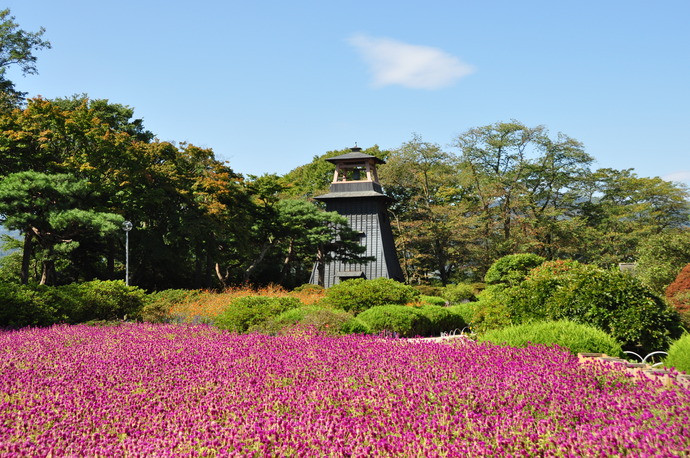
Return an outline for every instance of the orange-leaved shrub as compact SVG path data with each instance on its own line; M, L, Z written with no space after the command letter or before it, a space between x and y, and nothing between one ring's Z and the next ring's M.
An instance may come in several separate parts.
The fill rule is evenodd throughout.
M670 304L680 313L683 324L687 327L690 327L690 264L687 264L680 272L672 283L665 289L665 295Z

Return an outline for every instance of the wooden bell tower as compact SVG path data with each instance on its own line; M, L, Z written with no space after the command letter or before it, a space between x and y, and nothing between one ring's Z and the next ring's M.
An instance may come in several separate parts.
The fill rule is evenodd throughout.
M386 209L390 199L384 195L378 179L376 165L385 162L374 156L361 153L361 148L354 146L350 153L326 159L336 165L329 193L314 198L325 203L327 211L335 211L348 219L351 228L360 233L360 243L366 247L366 252L362 255L376 259L365 264L353 264L340 261L331 261L325 265L323 286L327 288L344 280L355 278L373 279L383 277L403 281L404 277L397 257L390 223ZM310 283L318 284L317 265L311 275Z

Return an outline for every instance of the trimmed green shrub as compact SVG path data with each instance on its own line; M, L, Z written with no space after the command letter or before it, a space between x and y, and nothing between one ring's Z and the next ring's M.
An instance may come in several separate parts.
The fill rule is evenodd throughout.
M196 299L201 295L201 291L197 290L173 289L169 289L150 294L141 312L141 320L154 323L165 323L172 322L173 318L170 313L171 310L175 305L190 302Z
M441 296L445 288L437 286L429 285L413 285L414 289L418 291L421 295L432 296Z
M503 257L495 261L490 267L485 275L485 281L489 284L496 284L501 283L509 286L513 286L518 284L526 278L530 270L542 264L546 259L542 257L534 254L511 254Z
M421 295L419 298L419 300L422 304L433 305L442 307L446 305L446 301L447 300L442 297L437 296L433 296Z
M29 286L10 282L0 281L0 328L15 329L30 326L47 326L68 319L56 304L39 291Z
M459 331L463 329L467 324L461 315L453 311L448 308L434 305L425 305L416 309L429 319L430 324L429 333L433 335L439 335L443 332L451 332L457 329Z
M593 352L604 353L611 356L622 356L621 345L612 337L603 331L594 327L565 320L558 321L531 323L507 327L500 329L489 331L479 336L478 340L491 342L496 344L514 347L524 347L534 344L556 345L567 348L572 354Z
M668 355L663 364L668 367L674 367L678 370L690 373L690 334L685 333L682 337L673 343L668 350Z
M429 334L431 326L430 320L418 308L409 306L397 305L382 305L369 308L358 315L358 318L368 326L373 334L386 332L395 333L402 337L406 337L425 336Z
M329 334L343 334L348 333L351 322L354 318L353 314L340 310L335 310L320 308L309 312L299 321L299 325L308 328L317 330Z
M475 301L477 300L475 288L471 285L467 284L458 284L454 285L449 285L445 287L442 296L452 304L457 304L465 302Z
M465 302L467 303L462 303L448 307L448 310L460 316L465 324L466 328L472 326L474 321L476 310L476 306L479 302Z
M69 305L69 310L65 310L71 323L81 323L94 320L110 320L138 318L147 300L145 292L137 287L126 285L124 281L107 281L96 280L88 282L62 286L55 288L62 294L63 302L68 295L73 298Z
M418 291L412 287L391 279L381 278L369 280L359 278L350 280L334 285L326 290L326 295L323 300L325 304L333 308L338 308L351 312L356 315L371 307L389 304L398 304L402 305L417 301L420 295Z
M634 277L617 271L609 271L571 261L549 261L532 270L527 279L518 286L505 290L508 312L512 322L518 324L529 321L541 321L565 319L594 326L608 333L623 345L623 349L646 353L667 348L671 341L680 335L680 316L658 296Z
M341 329L344 334L371 334L372 332L370 326L358 317L354 317L345 323Z
M301 329L308 329L330 334L368 333L370 329L365 324L356 318L351 313L341 310L334 310L316 306L305 306L286 311L249 328L249 332L257 332L274 335Z
M294 288L293 290L294 292L313 291L320 291L324 289L324 287L320 285L308 283L306 283L301 285Z
M95 321L137 319L147 299L145 292L137 287L128 286L122 281L105 281L95 280L90 282L69 284L61 286L29 286L0 282L0 294L3 299L0 309L0 326L14 328L28 326L45 326L63 322L74 324Z
M474 303L473 314L471 321L473 331L479 333L494 329L499 329L508 326L512 323L509 310L506 304L506 300L500 294L481 294L479 301Z
M302 304L297 298L287 297L247 296L234 299L220 315L215 319L215 324L218 328L228 330L239 333L244 333L248 331L250 327L257 325L288 310L299 308Z

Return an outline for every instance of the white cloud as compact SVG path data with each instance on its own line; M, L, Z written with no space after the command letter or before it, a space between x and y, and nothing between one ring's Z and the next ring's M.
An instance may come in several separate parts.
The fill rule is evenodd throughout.
M684 182L690 185L690 170L686 171L680 171L671 173L663 176L662 178L667 181L676 182Z
M410 88L427 89L437 89L449 86L461 78L475 72L474 67L464 63L457 58L439 49L427 46L413 45L387 38L379 38L358 34L348 39L349 43L357 49L364 60L368 64L373 75L373 84L376 88L391 85L398 85Z

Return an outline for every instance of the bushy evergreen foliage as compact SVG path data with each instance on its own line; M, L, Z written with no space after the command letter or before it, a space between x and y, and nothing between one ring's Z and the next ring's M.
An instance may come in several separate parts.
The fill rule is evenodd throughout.
M70 293L76 289L78 298L72 302L72 307L69 311L70 321L76 323L92 320L100 320L133 319L138 318L141 310L146 302L146 293L137 287L125 285L124 281L105 281L95 280L79 284L56 288L68 288L67 292Z
M637 249L637 263L635 274L642 282L660 294L672 283L684 266L690 262L690 228L686 227L676 230L664 231L642 240Z
M402 305L417 301L420 295L419 291L412 287L391 279L383 278L368 280L359 278L345 281L327 289L324 303L331 307L338 308L357 314L372 307L389 304L398 304Z
M57 323L83 323L88 321L111 320L138 319L147 299L146 293L139 288L128 286L122 281L105 281L96 280L88 282L55 287L19 285L15 283L0 282L0 293L3 299L0 303L0 327L17 328L28 326L46 326Z
M604 353L610 356L622 356L621 345L612 337L603 331L592 326L575 323L567 320L531 323L516 325L489 331L479 337L479 341L488 341L496 344L514 347L524 347L536 344L556 345L567 348L572 354L595 352Z
M464 302L477 300L475 288L472 285L460 283L462 284L449 285L445 287L441 295L452 304L458 304Z
M402 337L407 337L424 336L429 335L431 327L431 322L427 316L416 307L405 306L401 305L380 305L369 308L358 315L359 319L369 326L372 333L394 333Z
M673 343L668 350L668 355L663 364L668 367L674 367L678 370L683 371L690 374L690 333L685 333L682 337Z
M534 254L512 254L500 258L492 264L485 275L485 281L489 284L503 284L511 286L517 285L526 278L530 270L542 264L546 259L542 257Z
M460 316L467 327L473 326L474 319L475 315L475 308L479 302L465 302L448 307L448 310Z
M53 324L64 318L60 315L60 311L52 304L37 290L28 286L10 282L0 281L0 328L16 329L28 326L45 326Z
M198 290L172 289L151 293L147 299L146 303L142 309L141 314L142 320L149 322L158 323L171 322L173 318L170 313L173 306L182 303L189 302L200 296L201 292Z
M248 331L250 327L258 325L267 320L271 317L276 316L288 310L300 307L302 304L297 298L285 297L245 296L233 300L221 314L216 318L215 323L217 327L239 333L243 333Z
M442 307L445 306L447 301L443 297L435 296L422 295L418 298L422 304L433 305Z
M461 314L457 313L453 310L448 308L434 305L425 305L417 309L428 318L430 323L429 332L432 335L439 335L443 332L451 332L455 330L460 331L467 326L467 324Z
M320 291L324 290L324 286L309 283L305 283L294 288L293 291L297 292L314 291Z
M445 287L422 284L420 285L412 285L416 290L420 292L421 295L432 296L442 296L445 289Z
M492 285L486 289L481 293L477 302L473 303L471 323L473 332L481 333L493 329L498 329L512 324L510 311L507 305L508 300L505 294L503 285Z
M525 281L518 286L505 291L510 318L513 323L518 324L522 322L566 319L594 326L607 332L623 345L624 349L648 352L667 348L672 339L680 334L679 316L658 296L632 276L616 271L609 271L571 261L550 261L533 270Z
M280 334L297 330L314 330L328 334L368 333L370 329L365 324L348 312L341 310L334 310L315 305L313 306L305 306L285 311L249 328L250 332L254 331L269 334Z

